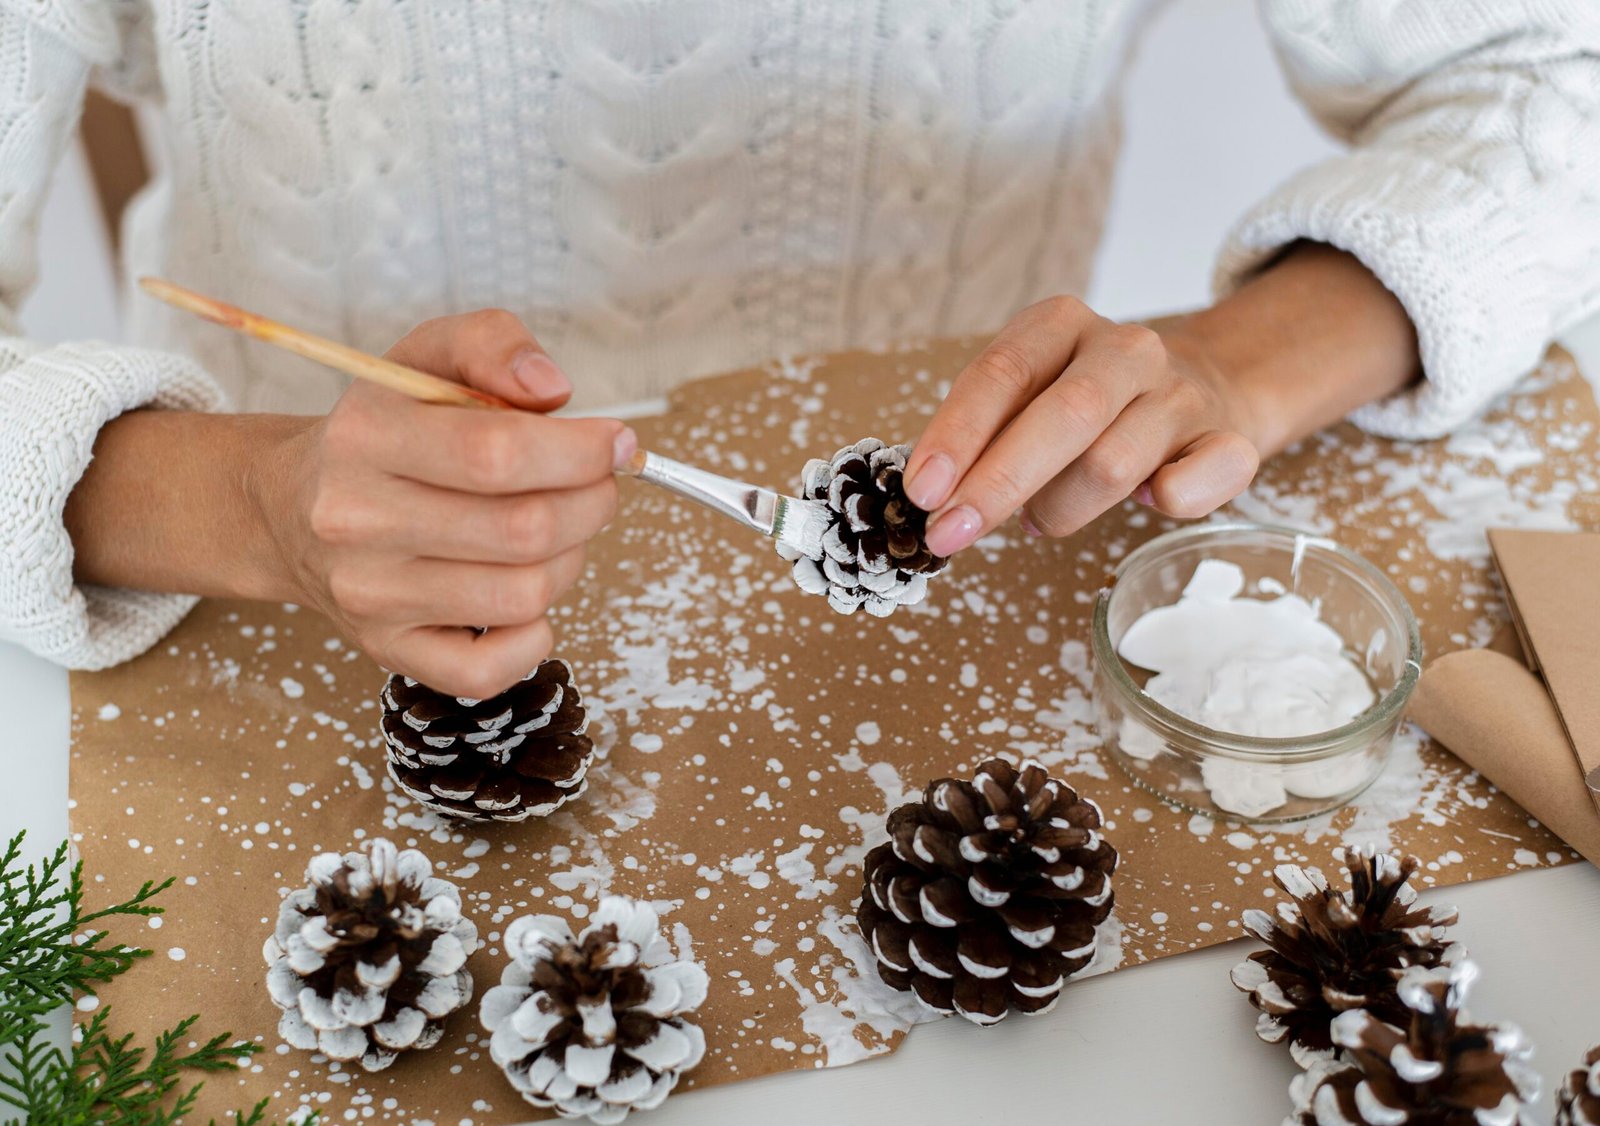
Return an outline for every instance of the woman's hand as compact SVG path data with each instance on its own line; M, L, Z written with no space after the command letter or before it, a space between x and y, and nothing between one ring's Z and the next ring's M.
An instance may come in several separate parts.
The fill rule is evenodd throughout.
M930 550L947 555L968 546L1020 508L1025 529L1041 535L1067 536L1129 496L1179 519L1202 516L1244 491L1260 460L1367 404L1405 388L1421 374L1416 333L1402 305L1359 260L1333 246L1299 242L1231 295L1207 309L1141 326L1107 321L1073 298L1050 299L1021 312L959 377L916 447L905 476L910 499L932 512L927 538Z
M1178 328L1164 334L1146 326L1108 321L1074 298L1058 297L1020 312L958 377L915 449L906 474L910 499L932 513L926 540L934 553L947 556L966 547L1020 509L1024 529L1033 535L1066 536L1130 496L1173 517L1201 517L1247 488L1259 462L1251 403Z
M508 312L486 311L425 322L396 344L387 358L500 395L527 411L492 411L423 404L370 384L353 384L328 416L302 428L280 447L257 489L293 597L322 611L379 663L450 694L490 697L514 683L550 653L552 637L547 611L583 570L584 544L612 519L617 497L611 468L626 462L637 445L632 431L613 419L555 419L536 413L565 403L571 385L519 321Z

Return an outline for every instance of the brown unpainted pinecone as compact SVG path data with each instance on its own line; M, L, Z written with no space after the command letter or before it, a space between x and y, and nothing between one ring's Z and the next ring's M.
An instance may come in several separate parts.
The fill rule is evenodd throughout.
M1406 970L1396 992L1406 1019L1392 1025L1361 1009L1342 1012L1331 1023L1332 1040L1343 1052L1338 1060L1319 1060L1290 1084L1296 1107L1284 1126L1512 1126L1526 1123L1525 1106L1538 1097L1539 1079L1528 1063L1533 1050L1517 1027L1507 1024L1473 1025L1461 1007L1478 970L1474 964L1462 958L1451 965Z
M865 885L858 913L859 925L873 950L882 980L898 989L911 991L936 1012L955 1012L980 1025L994 1024L1014 1008L1026 1014L1049 1011L1067 978L1087 966L1094 956L1098 929L1114 907L1111 880L1118 854L1101 833L1100 809L1034 763L1018 769L998 758L979 764L972 782L943 778L928 785L921 801L898 806L888 817L889 842L870 850L864 862Z
M1416 892L1408 882L1421 864L1415 857L1400 858L1365 847L1347 847L1334 853L1348 868L1349 891L1334 891L1319 869L1280 864L1272 878L1288 897L1278 903L1276 917L1254 908L1243 915L1244 929L1270 947L1252 954L1232 970L1232 980L1261 1012L1256 1030L1262 1040L1275 1043L1287 1038L1293 1055L1303 1068L1333 1053L1328 1024L1339 1012L1365 1008L1383 1021L1405 1019L1395 990L1400 974L1412 966L1433 967L1447 960L1454 944L1444 937L1445 928L1456 921L1455 909L1415 907Z
M1600 1043L1588 1051L1583 1066L1568 1073L1558 1094L1555 1126L1600 1126Z
M382 725L389 775L401 789L428 808L467 821L516 821L549 814L585 791L587 771L594 756L587 714L566 662L553 658L542 663L520 682L493 699L481 700L443 695L408 677L391 674L382 693Z
M432 865L418 850L400 850L380 838L365 853L322 853L306 867L307 886L291 892L282 903L275 931L263 945L270 996L282 1011L278 1032L293 1047L322 1052L335 1061L359 1061L368 1072L386 1068L402 1050L431 1048L442 1036L444 1019L470 1000L473 979L463 965L478 945L476 927L460 913L460 894L454 883L431 876Z
M528 1103L556 1110L562 1117L586 1116L598 1124L620 1123L631 1111L652 1109L667 1097L683 1073L697 1065L706 1050L703 1032L684 1017L705 1001L708 976L698 963L677 957L659 932L657 915L649 905L621 897L605 897L577 937L561 916L520 917L505 930L505 948L511 958L500 983L484 993L479 1019L490 1032L490 1056Z
M942 570L949 560L929 552L924 537L927 513L911 502L904 490L903 473L911 449L909 445L888 446L877 438L866 438L836 452L830 460L812 459L803 470L801 497L826 504L835 518L823 538L821 557L811 558L782 545L779 552L794 562L794 580L807 593L826 594L832 607L840 613L851 614L859 607L875 616L886 617L899 606L918 603L925 598L928 578Z

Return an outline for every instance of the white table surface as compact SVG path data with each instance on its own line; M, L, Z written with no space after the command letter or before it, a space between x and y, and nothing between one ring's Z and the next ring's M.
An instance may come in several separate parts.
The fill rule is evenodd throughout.
M841 1070L783 1075L674 1097L644 1120L654 1126L772 1126L909 1121L924 1126L1011 1126L1015 1123L1170 1123L1244 1126L1279 1123L1289 1108L1286 1085L1296 1070L1283 1050L1260 1043L1253 1035L1254 1012L1228 981L1228 970L1252 945L1236 942L1072 984L1054 1013L1032 1020L1012 1019L986 1031L953 1019L916 1028L898 1053ZM1546 1116L1558 1080L1600 1036L1600 870L1580 864L1427 893L1424 901L1454 903L1462 913L1457 935L1484 970L1470 1009L1480 1018L1518 1022L1538 1047L1536 1062L1545 1078L1542 1102ZM37 857L65 835L69 704L66 673L11 646L0 645L0 753L9 777L0 791L0 833L29 830L29 852ZM1600 317L1564 340L1593 380L1600 376Z

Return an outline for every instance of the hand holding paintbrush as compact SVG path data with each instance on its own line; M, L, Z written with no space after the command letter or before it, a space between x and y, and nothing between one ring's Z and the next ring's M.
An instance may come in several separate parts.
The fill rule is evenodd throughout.
M457 696L494 696L548 656L553 642L553 608L583 573L587 543L613 519L618 492L613 470L636 452L636 435L617 419L552 417L572 386L517 317L499 310L435 317L416 326L371 364L386 378L415 381L424 396L455 398L470 387L524 409L441 409L357 379L323 415L222 412L214 383L192 372L156 403L168 409L127 410L101 427L89 460L67 496L62 522L72 545L73 577L84 585L306 605L327 616L341 636L384 666ZM237 311L201 305L209 315L273 332ZM161 615L182 612L183 602L151 600ZM294 343L314 355L331 343L300 337ZM249 357L260 375L271 373L270 355ZM418 369L462 382L425 379Z
M515 406L491 394L359 350L205 296L165 280L146 277L138 283L145 292L177 308L314 361L357 379L369 381L419 401L472 408L515 410ZM807 556L821 555L821 539L831 520L823 506L727 478L640 449L621 471L701 504Z

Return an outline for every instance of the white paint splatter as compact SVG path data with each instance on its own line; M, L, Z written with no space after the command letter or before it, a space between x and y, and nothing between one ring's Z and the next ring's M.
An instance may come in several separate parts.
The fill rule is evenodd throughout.
M1313 843L1331 834L1339 836L1342 843L1357 845L1369 844L1385 852L1396 847L1393 827L1413 817L1434 826L1447 824L1439 809L1449 794L1449 786L1437 772L1426 769L1420 753L1423 735L1414 725L1406 724L1397 732L1388 761L1373 784L1352 803L1354 815L1348 828L1339 834L1333 823L1340 810L1304 822L1302 834L1306 842Z
M916 1024L936 1019L938 1015L921 1004L913 993L898 991L883 982L876 969L875 959L851 920L829 905L816 929L832 944L843 961L835 959L826 973L834 988L827 992L819 982L816 988L801 982L794 958L783 958L774 964L774 973L792 989L801 1006L801 1020L806 1033L822 1047L824 1067L841 1067L887 1051L893 1041ZM876 1039L864 1041L859 1032L867 1031Z
M810 841L776 857L776 869L778 876L796 888L795 897L802 900L814 900L825 895L831 895L839 886L835 881L817 878L816 866L809 858L814 846Z

